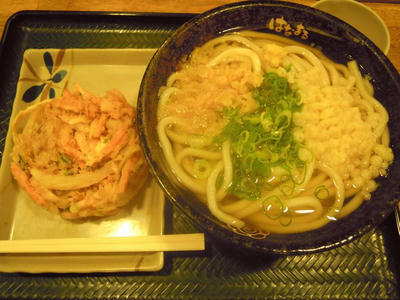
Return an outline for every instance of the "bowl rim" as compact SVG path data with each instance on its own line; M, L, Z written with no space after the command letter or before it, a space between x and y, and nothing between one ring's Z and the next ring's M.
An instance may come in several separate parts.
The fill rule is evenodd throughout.
M200 214L194 211L186 201L182 202L175 198L166 186L164 181L159 177L158 172L155 168L153 159L149 151L149 147L144 130L138 130L141 143L144 149L145 156L151 172L161 187L168 199L196 225L208 232L216 230L216 234L212 233L211 236L221 236L230 238L230 243L245 249L263 253L288 255L313 253L328 250L342 245L361 236L376 227L377 223L371 222L364 224L355 231L347 232L338 239L330 241L324 241L314 246L300 247L271 247L260 244L253 240L249 241L247 237L232 233L232 231L224 227L218 226L218 220ZM217 7L195 16L191 19L183 24L168 37L156 52L147 67L142 80L139 91L137 115L138 126L142 127L146 120L143 114L145 104L142 100L142 95L145 89L145 83L148 75L153 67L154 63L159 57L162 50L177 36L194 26L205 17L209 17L215 14L220 14L233 9L238 9L256 6L265 7L275 6L282 7L288 7L294 9L303 11L308 14L316 15L325 19L329 22L337 24L363 40L364 46L370 50L374 56L378 56L380 61L385 64L387 69L391 73L400 81L400 77L398 72L380 49L362 33L352 26L338 18L315 8L300 4L291 2L270 0L260 1L244 1L231 3ZM395 206L394 204L392 209L386 209L380 223L391 214ZM289 233L287 236L294 235ZM201 218L201 222L197 221Z

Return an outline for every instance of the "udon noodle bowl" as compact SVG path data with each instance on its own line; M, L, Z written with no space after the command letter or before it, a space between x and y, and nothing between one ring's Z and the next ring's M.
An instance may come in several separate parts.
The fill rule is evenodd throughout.
M387 175L387 168L393 160L393 153L389 146L388 115L385 109L374 97L373 87L368 78L361 75L356 61L351 61L346 65L340 65L330 60L314 49L277 36L251 31L241 31L220 36L195 49L159 91L158 118L158 133L161 146L167 162L181 184L197 195L199 201L203 201L214 216L229 226L237 229L250 226L272 233L283 234L296 233L314 230L349 214L371 198L371 194L377 187L376 177Z

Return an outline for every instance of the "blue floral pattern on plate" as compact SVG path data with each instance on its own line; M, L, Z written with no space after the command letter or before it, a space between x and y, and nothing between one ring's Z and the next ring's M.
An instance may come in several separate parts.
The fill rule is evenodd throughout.
M34 84L27 88L24 92L22 98L23 101L29 103L39 98L40 96L40 101L49 98L54 98L56 95L56 89L60 89L62 90L65 85L61 83L68 73L67 69L61 69L63 60L65 53L65 49L60 49L55 55L55 60L49 51L45 51L43 54L43 61L48 72L47 77L44 78L37 73L31 63L26 59L24 59L24 62L31 73L31 77L22 77L19 81L33 82Z

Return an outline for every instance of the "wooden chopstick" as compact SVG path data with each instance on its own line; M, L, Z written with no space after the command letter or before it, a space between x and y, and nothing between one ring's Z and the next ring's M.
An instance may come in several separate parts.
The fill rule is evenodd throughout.
M0 240L0 253L94 253L117 252L147 252L170 251L188 251L205 250L204 233L196 233L194 234L181 234L159 235L124 237L86 238L45 239L19 240Z

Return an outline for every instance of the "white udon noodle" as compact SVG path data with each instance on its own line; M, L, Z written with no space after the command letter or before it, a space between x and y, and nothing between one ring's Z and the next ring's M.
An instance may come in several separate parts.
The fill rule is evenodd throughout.
M206 148L212 143L212 138L206 135L194 135L184 130L187 124L175 116L166 115L165 110L172 95L176 95L179 89L175 84L184 77L184 72L177 71L169 77L165 86L160 90L158 112L159 122L157 128L161 146L168 164L182 185L193 192L208 205L209 210L216 218L230 226L241 228L249 224L272 233L293 233L309 231L323 226L329 222L348 215L360 206L364 200L361 188L345 188L343 180L336 170L314 157L308 161L303 182L295 186L294 191L289 197L280 196L282 203L280 207L265 207L265 202L236 198L229 195L228 189L232 182L233 172L229 141L224 142L220 151L211 151ZM270 42L285 47L285 56L284 61L292 66L297 74L317 71L322 87L341 83L345 91L357 88L360 98L356 105L365 112L365 119L379 119L372 128L377 143L389 146L389 134L387 128L388 115L384 107L374 98L372 85L362 77L355 61L349 62L348 67L331 62L313 49L292 42L286 44L289 40L272 35L247 31L243 31L216 38L195 49L191 55L190 60L201 60L205 56L209 57L206 67L217 67L221 64L244 61L251 64L251 72L257 77L270 70L263 61L262 47ZM205 178L198 178L192 166L184 165L187 158L205 159L210 167ZM312 190L321 185L325 186L331 197L329 207L324 207L320 200L313 196ZM281 210L281 212L290 212L290 217L283 216L280 220L266 217L267 210ZM262 199L275 195L278 188L263 192ZM217 190L217 181L219 176L223 178ZM282 223L286 217L290 225ZM369 192L373 191L377 186L369 188Z

